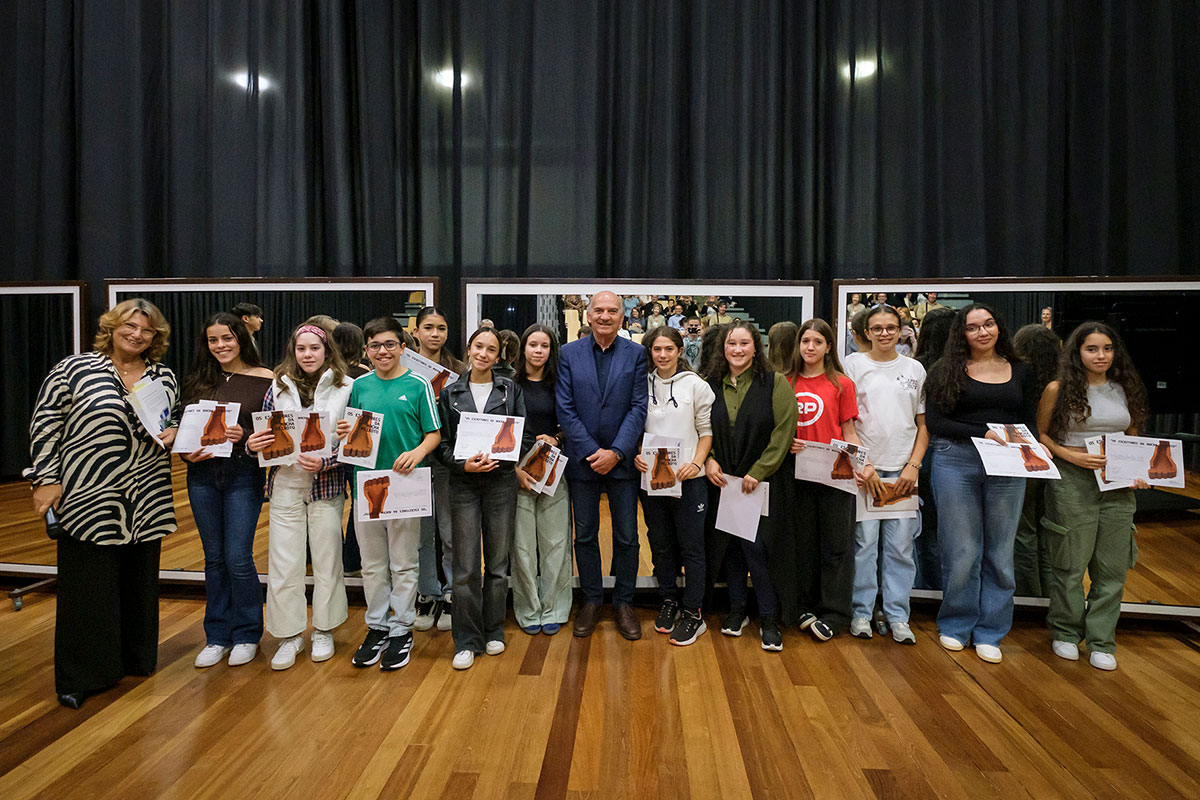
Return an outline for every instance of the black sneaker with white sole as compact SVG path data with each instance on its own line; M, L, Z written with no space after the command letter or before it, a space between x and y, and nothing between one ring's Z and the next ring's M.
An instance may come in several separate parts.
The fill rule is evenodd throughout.
M674 628L679 615L680 609L679 603L674 598L666 598L663 601L655 621L655 630L660 633L670 633Z
M734 609L727 614L722 623L721 629L721 633L725 635L737 637L742 635L743 629L748 625L749 621L742 609Z
M413 643L413 637L410 631L394 636L387 637L386 644L379 662L381 670L387 671L399 669L408 663Z
M777 622L774 617L765 616L760 619L761 643L762 649L769 651L781 651L783 647L783 642L781 633Z
M830 625L820 619L815 619L808 628L809 631L816 640L824 642L830 640L835 634Z
M670 637L670 642L674 645L685 646L694 643L700 635L706 632L706 625L699 611L684 610L681 614L678 621L675 625Z
M799 631L807 630L818 619L815 613L809 612L803 612L800 616L797 624Z
M375 664L380 660L382 649L388 638L388 631L371 628L367 632L365 639L352 658L352 664L356 667L362 668Z

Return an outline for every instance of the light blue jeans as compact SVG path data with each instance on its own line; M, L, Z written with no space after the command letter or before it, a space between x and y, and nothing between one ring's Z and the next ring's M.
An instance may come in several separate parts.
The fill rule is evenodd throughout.
M853 617L871 618L876 595L882 582L884 614L889 622L908 622L910 611L910 594L914 584L916 569L913 552L913 541L921 533L921 518L919 514L913 518L859 521L855 526L855 572L852 613ZM901 471L878 471L880 478L896 478ZM879 553L881 535L883 547Z
M1014 541L1023 503L1026 478L986 476L979 454L969 440L960 441L934 437L931 443L932 462L931 482L938 510L943 596L938 616L939 632L963 643L998 645L1012 627L1014 584Z

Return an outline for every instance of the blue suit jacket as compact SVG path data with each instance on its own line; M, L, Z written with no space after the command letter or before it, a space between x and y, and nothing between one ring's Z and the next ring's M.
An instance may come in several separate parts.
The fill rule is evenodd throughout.
M564 452L568 459L566 475L569 480L599 480L607 478L634 478L637 474L632 462L637 452L637 442L643 432L647 411L646 355L643 347L619 336L612 345L615 349L606 386L598 386L592 337L585 337L561 347L556 387L556 403L559 423L564 433ZM625 455L625 459L604 477L595 473L585 459L599 449L618 449Z

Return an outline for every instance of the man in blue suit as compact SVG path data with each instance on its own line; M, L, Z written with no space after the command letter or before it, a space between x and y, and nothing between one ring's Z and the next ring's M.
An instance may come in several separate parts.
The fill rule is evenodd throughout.
M638 568L637 501L638 474L632 464L647 415L646 355L643 347L618 336L624 317L622 300L615 294L606 290L593 295L586 312L592 335L562 346L556 386L556 404L562 429L575 528L575 552L584 604L577 614L573 629L576 636L590 636L596 627L603 598L602 569L598 540L600 495L608 494L613 536L612 571L616 579L613 600L615 622L621 634L629 640L641 638L641 626L631 606Z

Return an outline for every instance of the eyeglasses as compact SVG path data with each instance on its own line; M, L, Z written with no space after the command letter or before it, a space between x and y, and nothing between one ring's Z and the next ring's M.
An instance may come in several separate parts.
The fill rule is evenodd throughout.
M389 351L393 351L397 349L402 345L398 340L388 340L383 342L375 342L369 343L366 347L367 351L372 352L377 352L382 349Z
M966 325L964 330L967 335L973 335L978 333L981 331L993 331L997 328L997 324L994 319L991 319L981 325Z
M886 334L889 335L893 335L899 332L899 326L895 325L890 325L888 326L873 326L868 329L869 333L877 336Z
M156 334L156 330L152 328L145 328L137 325L131 322L124 322L119 327L124 331L144 337L152 337Z

